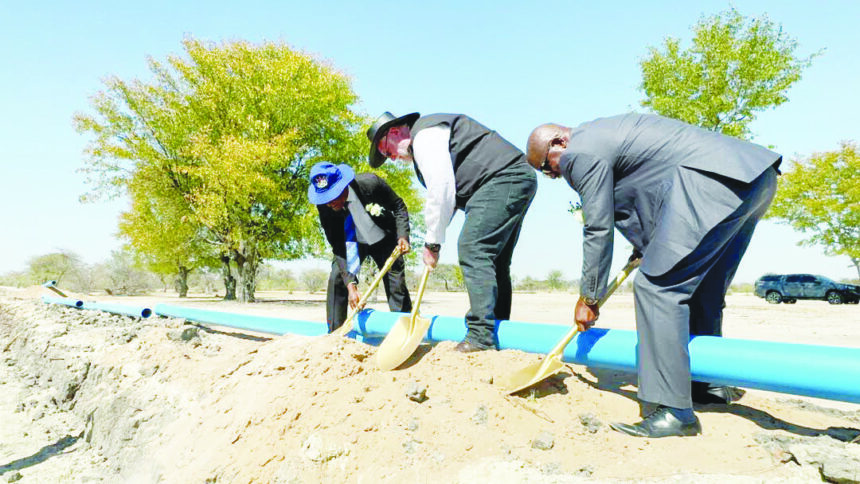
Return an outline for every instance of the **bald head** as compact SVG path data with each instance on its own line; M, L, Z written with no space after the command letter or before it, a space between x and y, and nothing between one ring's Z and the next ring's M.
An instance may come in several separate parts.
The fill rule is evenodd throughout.
M528 139L527 148L527 159L530 165L537 170L540 170L542 163L546 160L551 141L555 139L564 139L565 144L569 135L570 129L564 126L552 123L548 123L539 126L533 130Z

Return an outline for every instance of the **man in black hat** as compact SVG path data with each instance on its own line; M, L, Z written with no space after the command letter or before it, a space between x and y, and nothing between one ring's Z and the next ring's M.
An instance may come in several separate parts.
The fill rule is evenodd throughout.
M347 302L352 309L359 303L358 276L361 263L369 254L380 269L398 245L403 254L409 252L409 218L405 203L384 180L372 174L355 174L352 168L345 164L337 165L322 161L311 168L308 198L318 209L321 224L334 255L327 291L327 322L330 332L340 327L347 317ZM405 263L401 254L383 279L390 311L410 313L412 306L405 280Z
M536 192L536 178L522 152L495 132L467 116L459 114L435 114L424 116L412 113L398 118L387 112L378 118L366 133L370 141L369 162L372 167L379 167L388 158L413 164L418 179L427 189L425 212L426 232L423 259L426 265L435 268L445 236L445 231L456 209L464 210L466 217L458 242L458 255L470 301L470 309L466 315L467 332L465 340L456 346L458 351L471 352L495 347L495 321L509 319L512 291L510 275L511 258L518 239L524 217Z

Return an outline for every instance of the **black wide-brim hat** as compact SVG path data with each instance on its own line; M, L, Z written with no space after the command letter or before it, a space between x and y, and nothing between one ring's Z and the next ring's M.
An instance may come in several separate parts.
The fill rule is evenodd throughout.
M388 129L395 126L404 125L411 127L420 116L417 112L408 114L400 117L396 117L391 113L386 111L382 115L378 117L367 131L367 136L371 143L368 158L368 162L372 168L376 168L382 165L387 159L379 150L377 146L380 139L387 133Z

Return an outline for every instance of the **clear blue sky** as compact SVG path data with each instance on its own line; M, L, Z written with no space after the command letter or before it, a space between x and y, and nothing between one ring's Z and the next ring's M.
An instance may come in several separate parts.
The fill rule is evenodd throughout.
M74 112L87 110L89 97L101 89L104 76L149 79L146 56L162 59L181 50L180 40L187 34L203 40L282 41L327 60L351 76L360 100L359 110L374 116L387 109L396 113L466 112L522 148L532 127L549 120L572 126L598 117L639 109L640 59L667 35L689 41L691 27L699 18L731 7L726 1L576 2L437 1L433 2L299 2L277 1L25 2L12 0L0 3L0 206L4 210L0 246L0 272L25 269L28 258L61 249L73 251L89 263L102 261L120 244L115 237L117 216L127 202L80 204L76 198L87 190L80 173L86 139L74 132L71 120ZM837 149L841 140L860 140L860 28L860 2L772 2L736 2L740 13L751 17L765 13L799 41L799 55L826 49L789 93L790 102L761 115L752 126L757 143L773 146L788 158ZM544 277L550 270L561 269L568 278L579 278L581 259L581 229L564 210L575 195L564 182L540 178L538 193L527 217L512 268L517 276ZM735 281L748 283L765 272L815 272L837 278L857 277L847 257L826 257L820 248L798 248L799 235L787 226L764 222L759 227ZM456 239L463 217L458 214L448 232L442 262L456 262ZM616 244L616 266L626 258L625 243Z

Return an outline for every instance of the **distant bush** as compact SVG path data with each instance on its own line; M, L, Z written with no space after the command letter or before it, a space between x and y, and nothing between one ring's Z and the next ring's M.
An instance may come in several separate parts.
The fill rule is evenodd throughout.
M738 283L736 284L732 284L726 294L745 294L749 293L750 294L754 292L754 283Z
M298 289L300 285L291 271L286 269L275 268L267 264L261 268L257 277L257 290L285 290L290 291Z
M302 285L308 292L313 293L320 290L324 291L327 287L329 272L318 269L310 269L303 272L300 277Z
M4 274L0 275L0 286L23 287L27 286L32 285L31 279L28 273L21 271L23 272L11 272Z

